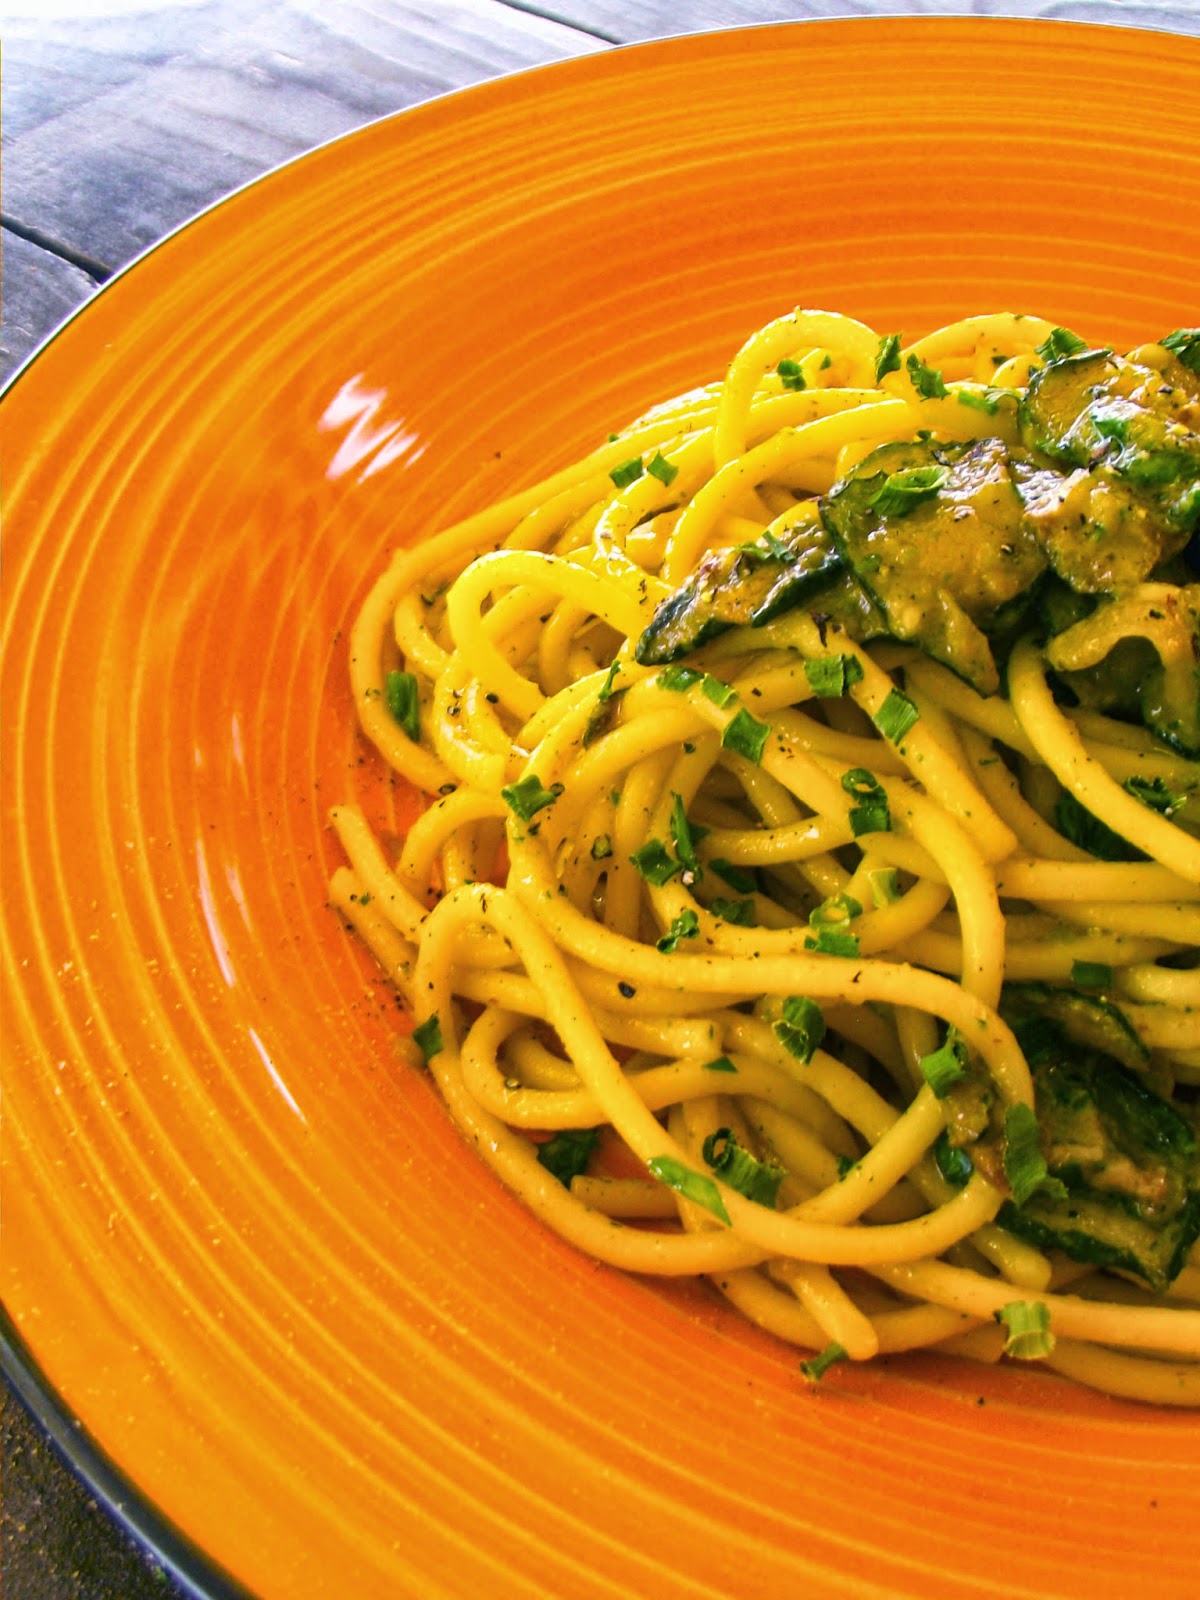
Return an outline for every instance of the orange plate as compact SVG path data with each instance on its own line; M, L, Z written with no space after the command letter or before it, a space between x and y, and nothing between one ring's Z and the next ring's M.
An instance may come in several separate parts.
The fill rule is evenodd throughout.
M665 1289L598 1267L537 1227L460 1143L424 1078L395 1060L396 1003L325 905L329 805L378 781L351 724L344 628L388 550L571 458L655 398L717 375L746 330L799 301L914 335L966 312L1024 307L1121 346L1195 320L1200 219L1200 39L1057 23L920 17L807 23L671 41L572 61L439 100L326 147L235 196L152 251L62 332L5 395L8 641L5 668L5 1305L36 1363L91 1437L206 1560L264 1597L435 1595L1106 1596L1194 1594L1200 1467L1194 1418L1094 1397L1042 1374L921 1358L835 1372L818 1392L799 1380L796 1356L696 1290Z

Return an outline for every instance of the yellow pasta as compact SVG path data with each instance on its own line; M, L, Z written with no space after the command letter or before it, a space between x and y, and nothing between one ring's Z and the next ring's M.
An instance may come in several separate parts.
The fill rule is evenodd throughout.
M372 589L351 635L351 685L364 734L396 775L428 798L396 855L354 804L331 813L349 865L334 874L330 898L404 996L415 1024L407 1058L425 1063L473 1148L548 1227L605 1262L635 1273L705 1276L743 1315L808 1352L811 1379L833 1363L928 1346L976 1360L1038 1360L1072 1379L1151 1403L1200 1404L1200 1165L1196 1136L1200 1043L1200 591L1184 554L1200 518L1200 331L1180 329L1124 358L1040 319L1007 313L966 318L908 344L832 312L793 311L749 337L722 382L658 405L572 467L400 554Z

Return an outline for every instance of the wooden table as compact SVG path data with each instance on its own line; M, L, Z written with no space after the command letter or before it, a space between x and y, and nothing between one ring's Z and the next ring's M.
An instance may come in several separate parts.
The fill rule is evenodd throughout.
M1107 0L976 0L972 5L943 0L581 0L106 0L14 0L4 28L3 336L0 340L0 378L7 379L103 282L195 213L293 156L378 117L493 76L665 34L766 21L884 11L1038 13L1200 32L1200 0L1141 5ZM189 1593L128 1538L64 1464L7 1385L4 1410L4 1570L6 1600L166 1600Z

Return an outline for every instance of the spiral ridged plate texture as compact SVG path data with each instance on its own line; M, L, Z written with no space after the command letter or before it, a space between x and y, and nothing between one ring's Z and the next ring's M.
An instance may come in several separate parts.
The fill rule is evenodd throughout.
M333 1596L1105 1596L1195 1593L1200 1454L1191 1418L1089 1395L1045 1374L919 1358L838 1370L816 1391L798 1377L797 1356L695 1288L656 1286L597 1266L537 1227L464 1146L425 1078L397 1059L398 1004L326 905L331 803L380 796L381 774L355 732L347 683L346 625L389 551L570 460L657 398L717 376L746 331L796 304L836 309L909 337L978 310L1030 309L1119 348L1197 319L1200 198L1200 40L1040 21L915 17L774 26L619 50L492 83L374 125L270 176L189 225L115 281L41 353L4 396L6 559L4 690L4 1304L42 1375L135 1488L212 1565L267 1600Z

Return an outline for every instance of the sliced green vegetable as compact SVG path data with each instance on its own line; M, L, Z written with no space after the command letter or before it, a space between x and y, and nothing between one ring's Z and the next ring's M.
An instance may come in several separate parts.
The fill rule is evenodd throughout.
M823 1350L811 1358L805 1360L800 1363L800 1371L807 1380L813 1383L819 1383L831 1366L847 1358L847 1353L841 1344L835 1341L825 1346Z
M922 1057L919 1064L922 1074L937 1099L943 1099L956 1084L966 1077L968 1069L968 1051L958 1031L952 1027L940 1048Z
M783 1002L780 1019L773 1024L773 1031L790 1053L806 1064L824 1039L826 1029L823 1012L817 1003L804 996L789 996Z
M712 1179L689 1168L674 1158L666 1156L651 1158L647 1164L649 1172L659 1181L692 1202L706 1209L725 1223L729 1225L730 1219L716 1184Z
M919 711L910 699L894 687L888 693L879 709L873 716L873 720L881 733L898 746L915 723L919 720Z
M412 1038L420 1050L426 1064L445 1048L438 1015L434 1013L422 1023L413 1029Z
M836 698L844 696L851 686L863 679L863 667L856 656L845 654L810 658L804 661L804 671L813 694L820 698Z
M870 833L891 831L890 810L886 793L879 781L867 768L856 768L844 773L841 779L842 788L857 802L850 810L849 818L855 838Z
M620 463L610 470L609 476L616 487L622 489L627 487L640 478L643 474L643 463L640 457L635 456Z
M562 792L563 785L557 783L547 789L535 774L529 772L514 784L501 788L501 797L520 820L528 821L540 810L552 804Z
M398 671L390 671L385 674L384 687L384 698L389 712L393 719L403 730L411 741L419 740L419 704L417 679L412 673Z
M1052 1354L1056 1338L1051 1330L1049 1310L1043 1302L1013 1301L994 1312L995 1319L1005 1327L1007 1336L1004 1348L1005 1355L1023 1360L1040 1359Z
M668 932L657 941L656 948L660 953L674 953L683 939L696 938L700 932L697 912L691 908L686 908L672 919Z
M759 721L743 708L739 709L722 732L721 745L744 756L755 764L760 764L770 730L769 724Z
M703 1142L702 1156L726 1185L750 1200L771 1209L775 1207L779 1188L786 1173L784 1168L760 1161L740 1146L731 1129L723 1126Z
M536 1147L537 1161L565 1187L570 1188L572 1179L585 1173L600 1136L599 1128L586 1129L562 1129Z
M662 886L682 870L682 863L672 857L660 839L650 839L633 853L630 859L635 868L646 881L657 886Z
M646 472L654 477L668 488L678 475L679 468L667 460L660 452L658 450L646 465Z

